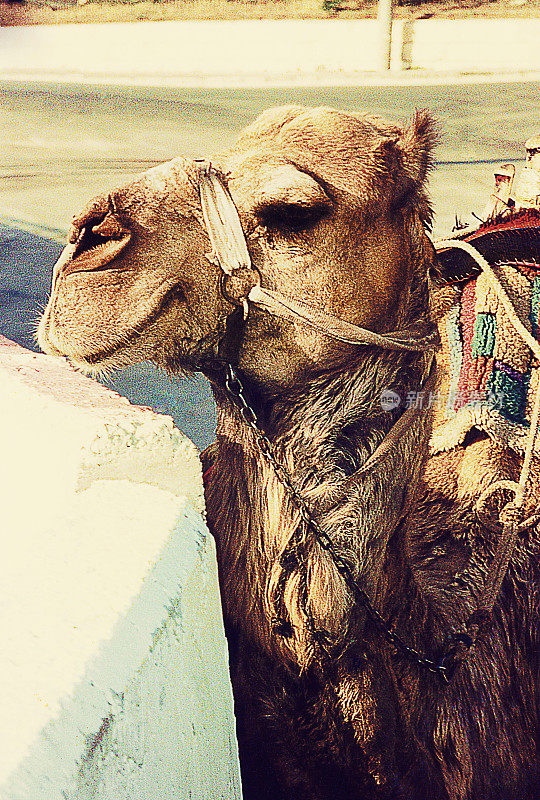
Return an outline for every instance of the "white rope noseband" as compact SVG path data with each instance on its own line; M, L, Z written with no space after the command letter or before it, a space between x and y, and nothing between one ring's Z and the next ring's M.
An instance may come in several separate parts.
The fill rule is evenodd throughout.
M264 288L259 283L248 293L248 300L260 307L291 319L302 321L334 339L347 343L358 345L371 345L391 350L400 350L421 351L435 349L438 344L438 334L434 332L428 336L415 338L409 331L400 331L383 334L378 334L338 318L313 306L305 301L291 298L278 291Z
M251 269L251 261L236 207L229 192L225 187L217 172L209 162L202 162L199 167L198 179L203 216L209 238L212 246L212 251L205 256L213 263L219 266L226 275L233 275L236 270L244 268Z

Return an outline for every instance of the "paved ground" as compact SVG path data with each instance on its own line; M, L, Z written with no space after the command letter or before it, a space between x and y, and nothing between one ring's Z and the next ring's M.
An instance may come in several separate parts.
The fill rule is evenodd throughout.
M493 162L522 158L522 142L531 128L539 125L540 86L534 83L414 87L410 86L246 90L95 88L0 84L0 128L4 145L0 157L0 216L28 222L30 233L15 232L16 223L0 228L0 286L1 332L32 348L34 323L46 301L51 268L72 215L92 195L178 153L207 156L222 151L232 142L237 130L268 105L294 102L309 105L327 104L349 109L363 109L399 120L410 117L415 108L429 107L440 121L442 136L431 186L437 214L435 232L442 235L450 229L455 212L463 214L482 207L491 181ZM200 447L212 439L213 409L208 389L203 381L167 378L145 364L137 369L116 375L111 385L134 401L168 412ZM44 235L58 238L58 242L44 240L31 225L52 226Z
M128 23L8 27L0 28L0 73L7 80L29 77L72 82L111 82L117 84L160 85L175 86L305 86L309 81L315 85L361 85L382 67L380 26L375 19L333 19L278 20L258 19L232 21L196 20ZM395 19L392 32L392 70L406 69L405 82L426 77L423 72L454 73L457 83L460 75L540 71L540 20L533 14L527 19L451 19L415 18L419 12L410 9L404 13L409 23Z

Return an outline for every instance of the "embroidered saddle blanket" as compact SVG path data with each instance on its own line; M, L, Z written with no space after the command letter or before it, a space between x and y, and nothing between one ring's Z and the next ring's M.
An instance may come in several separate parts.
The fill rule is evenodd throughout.
M518 451L524 451L535 395L540 379L540 365L515 330L489 282L474 260L464 251L452 248L439 253L440 273L434 277L434 292L444 297L439 329L442 344L441 363L446 373L435 410L435 425L431 445L433 453L450 449L461 443L473 427L479 428L502 444ZM521 321L536 338L540 340L540 210L528 209L483 224L474 232L454 237L471 243L489 262L510 299Z

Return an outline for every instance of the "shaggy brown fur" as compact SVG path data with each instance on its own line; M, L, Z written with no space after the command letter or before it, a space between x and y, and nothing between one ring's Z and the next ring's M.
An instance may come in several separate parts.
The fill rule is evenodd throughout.
M270 625L281 568L278 559L301 520L259 449L251 431L224 393L215 353L222 342L241 373L252 402L279 458L287 464L303 497L376 606L410 645L435 658L443 652L451 630L461 628L474 608L497 536L479 525L473 511L474 499L494 476L514 476L519 464L485 438L471 436L464 446L427 461L431 412L423 410L384 462L362 477L355 474L392 425L396 414L380 409L381 390L417 391L424 371L423 356L336 344L311 328L252 309L244 330L225 328L231 309L219 292L219 270L204 258L206 243L195 189L193 164L177 160L92 203L75 222L73 250L57 270L54 293L41 326L41 345L49 352L60 352L90 371L148 356L171 369L202 368L214 382L218 409L217 444L205 457L208 522L217 539L224 611L229 639L245 797L249 800L366 800L377 798L440 800L533 800L540 792L537 758L538 682L538 536L531 530L520 539L495 612L492 630L482 636L447 687L417 664L397 658L382 636L368 624L332 562L309 533L303 540L303 563L285 583L285 604L294 630L290 638L277 635ZM319 305L324 310L379 332L413 326L425 333L430 324L427 274L434 255L423 229L431 214L423 187L434 135L430 118L421 114L405 133L384 122L327 109L288 107L265 113L241 135L226 164L231 192L239 209L253 259L265 285ZM329 659L314 642L300 597L304 588L314 624L328 632L332 653ZM104 223L114 253L108 263L99 243Z

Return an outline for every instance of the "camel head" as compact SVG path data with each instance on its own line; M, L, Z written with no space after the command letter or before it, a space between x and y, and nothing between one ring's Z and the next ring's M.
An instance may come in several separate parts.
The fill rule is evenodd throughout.
M253 273L263 285L309 303L342 319L381 333L408 323L414 272L422 261L423 282L431 251L423 230L431 215L423 188L434 138L433 122L422 113L405 132L382 120L321 108L284 107L269 110L243 131L222 165L248 244ZM224 340L231 359L260 384L283 388L344 358L348 346L334 342L317 330L252 307L244 324L229 325L234 307L227 292L223 293L221 268L207 258L210 247L201 212L195 163L179 158L144 172L131 183L94 198L74 220L68 244L55 267L52 294L39 328L39 344L48 353L64 355L78 367L93 373L147 358L172 371L199 369L210 374Z

